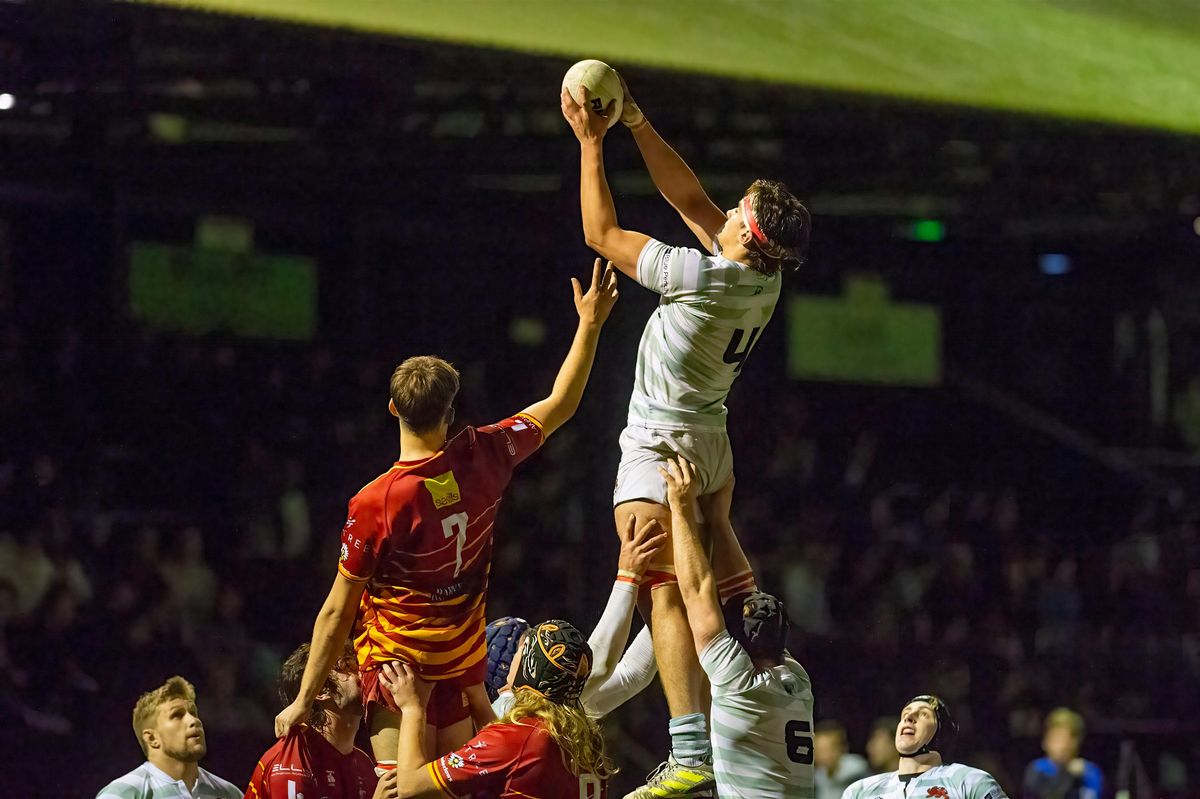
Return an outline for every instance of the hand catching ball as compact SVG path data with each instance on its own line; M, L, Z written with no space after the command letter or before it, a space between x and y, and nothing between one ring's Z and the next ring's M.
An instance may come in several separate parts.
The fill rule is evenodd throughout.
M563 81L563 88L566 88L576 103L587 106L591 112L605 118L610 129L621 117L624 92L618 73L609 65L599 60L587 59L574 64L567 72Z

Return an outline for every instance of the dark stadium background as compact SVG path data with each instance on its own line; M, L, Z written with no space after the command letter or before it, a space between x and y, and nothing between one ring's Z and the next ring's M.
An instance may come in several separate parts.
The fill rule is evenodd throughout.
M556 107L557 84L570 61L147 7L13 4L0 9L0 88L18 101L0 115L0 738L6 796L88 795L141 761L128 721L137 694L177 672L196 682L211 749L204 766L241 785L271 738L273 676L284 653L306 638L332 576L346 499L395 459L398 437L386 409L386 377L406 355L437 352L464 370L459 422L488 423L547 393L574 324L567 278L589 268L577 211L577 149ZM644 110L693 165L719 205L732 204L755 175L783 178L815 212L810 263L787 290L835 297L849 274L881 275L895 300L937 305L942 317L943 381L929 388L791 381L786 375L787 317L782 303L733 392L729 408L738 479L734 521L766 588L793 600L793 651L813 675L818 717L842 720L859 752L871 719L930 689L948 698L963 723L964 761L992 771L1014 796L1025 763L1039 754L1041 717L1059 703L1082 710L1091 726L1084 754L1135 796L1200 796L1200 526L1196 502L1200 455L1200 150L1195 137L665 72L631 66L625 70ZM601 612L617 557L609 500L638 339L655 297L625 281L579 415L514 479L497 530L489 615L564 616L589 629ZM254 251L312 257L319 275L316 336L301 342L171 333L131 318L128 285L133 241L192 247L198 220L216 215L252 231ZM627 132L612 130L606 156L622 223L685 244L686 230L649 184ZM606 722L622 771L611 790L620 797L666 750L665 706L656 685ZM1068 274L1044 274L1041 254L1068 255ZM942 233L917 234L919 219L941 221Z

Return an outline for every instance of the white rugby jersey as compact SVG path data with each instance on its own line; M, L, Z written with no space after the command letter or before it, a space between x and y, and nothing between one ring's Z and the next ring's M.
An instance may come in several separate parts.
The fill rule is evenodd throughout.
M843 793L842 799L1007 799L1006 795L992 776L986 771L955 763L936 766L906 781L900 779L898 772L890 772L868 777L851 784Z
M696 425L723 428L727 412L724 403L734 381L770 319L780 294L782 282L781 274L765 275L722 256L706 254L695 248L672 247L652 238L644 247L637 262L637 282L661 295L660 304L646 324L640 341L634 387L628 414L628 423L667 429L688 429Z
M811 799L815 796L812 730L813 696L809 676L797 661L785 653L783 665L757 672L746 650L726 631L721 631L700 654L700 662L712 685L711 738L717 793L723 799Z

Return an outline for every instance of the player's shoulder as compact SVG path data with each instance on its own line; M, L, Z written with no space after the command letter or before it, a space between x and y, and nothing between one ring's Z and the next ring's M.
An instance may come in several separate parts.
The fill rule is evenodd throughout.
M890 783L896 779L896 772L885 772L885 773L868 776L851 783L845 790L843 794L843 799L857 799L857 797L864 797L871 796L878 792L885 790Z
M96 799L142 799L151 795L152 788L149 776L141 767L115 779L101 789L98 793Z
M231 782L200 767L199 770L200 777L207 782L211 795L221 797L227 797L227 799L242 799L243 795L243 791Z
M961 763L954 762L952 763L943 764L943 768L961 778L967 778L975 780L984 779L994 779L990 773L981 769Z
M525 752L536 752L545 748L549 745L555 745L553 739L540 719L528 718L513 722L493 723L484 728L484 732L489 732L491 738L501 741L504 745Z
M969 789L982 783L990 782L995 783L995 778L988 772L978 768L959 763L948 763L939 767L948 779L959 784L965 788Z
M381 507L397 483L406 474L401 464L395 464L359 489L351 499L351 504L361 507L375 505Z

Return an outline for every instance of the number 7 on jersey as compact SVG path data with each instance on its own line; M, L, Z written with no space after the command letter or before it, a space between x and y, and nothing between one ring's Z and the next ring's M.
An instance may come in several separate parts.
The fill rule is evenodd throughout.
M469 518L467 512L460 512L442 519L443 532L446 540L456 536L456 556L454 577L458 577L462 567L462 557Z

